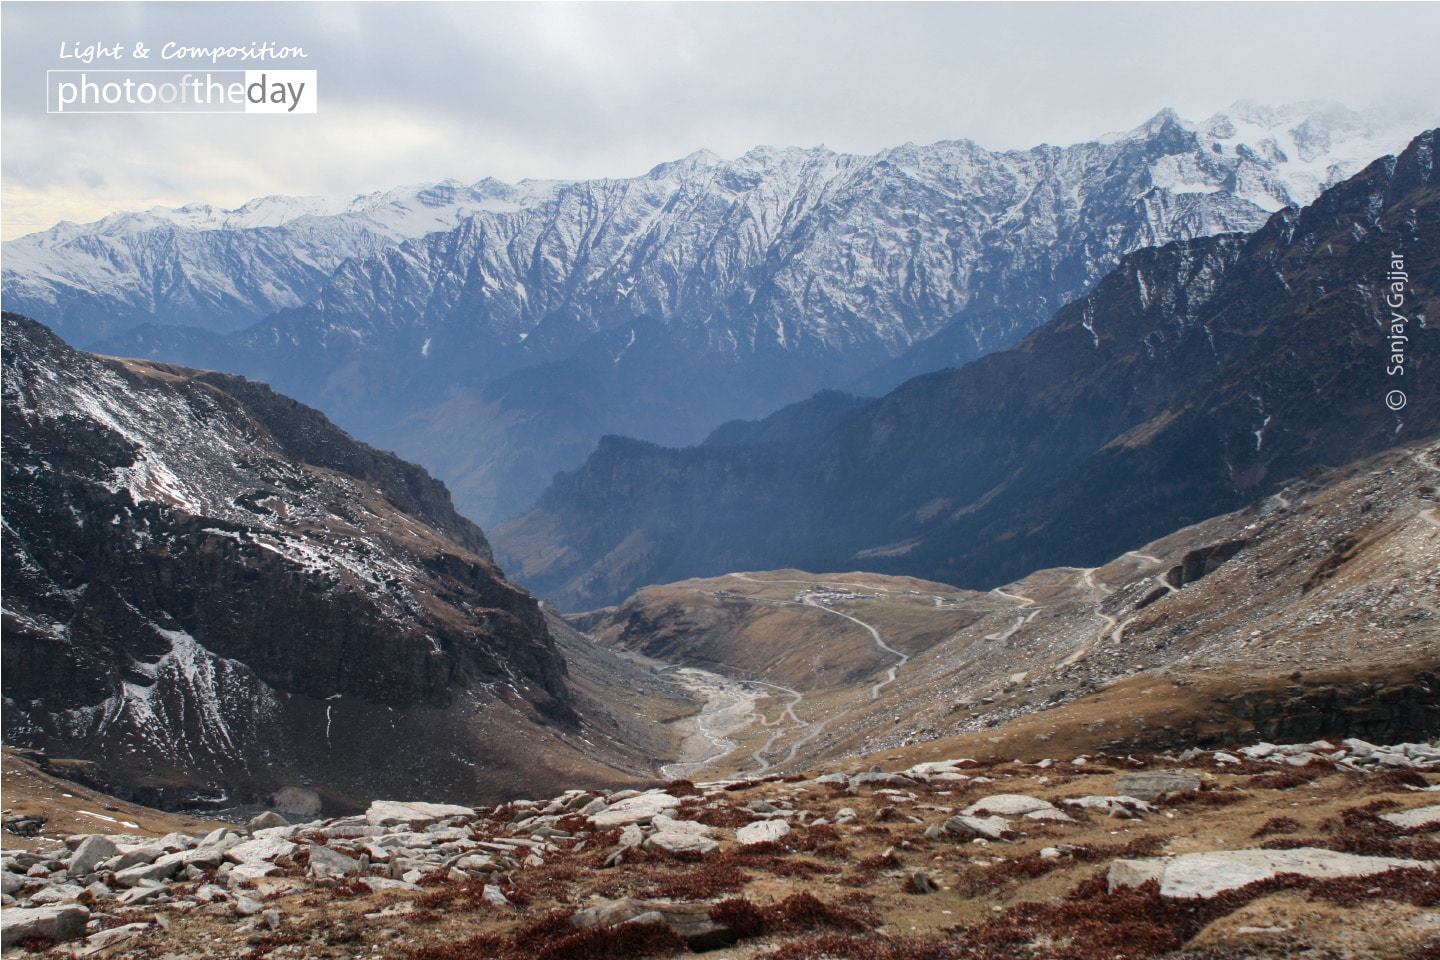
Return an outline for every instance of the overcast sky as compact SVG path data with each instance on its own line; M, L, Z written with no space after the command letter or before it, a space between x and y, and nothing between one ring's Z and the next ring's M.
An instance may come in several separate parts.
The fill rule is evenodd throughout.
M868 153L899 144L968 137L991 149L1066 144L1138 125L1167 105L1198 121L1243 98L1274 104L1324 98L1357 107L1395 106L1432 121L1440 104L1440 32L1440 3L852 4L29 3L3 3L3 121L0 125L4 237L12 237L66 220L92 220L111 211L201 201L230 207L268 193L350 195L417 181L630 176L703 147L732 158L759 144L813 146ZM320 109L315 116L94 116L45 114L45 70L84 67L59 58L60 48L100 42L161 48L165 42L223 47L262 41L304 48L308 59L268 65L318 70Z

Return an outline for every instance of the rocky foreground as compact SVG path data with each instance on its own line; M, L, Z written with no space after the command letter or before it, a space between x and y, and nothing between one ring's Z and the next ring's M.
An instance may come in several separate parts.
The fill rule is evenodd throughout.
M1194 960L1260 956L1423 958L1440 957L1440 803L1440 745L1380 746L1348 740L1174 755L1094 756L1026 763L999 759L938 759L889 773L881 768L698 784L676 780L661 788L600 793L574 789L552 799L482 807L377 800L363 815L291 825L272 813L200 836L77 835L43 841L37 849L4 853L4 954L97 957L383 957L407 960L634 958L714 951L718 957L821 958L999 958L1186 957Z

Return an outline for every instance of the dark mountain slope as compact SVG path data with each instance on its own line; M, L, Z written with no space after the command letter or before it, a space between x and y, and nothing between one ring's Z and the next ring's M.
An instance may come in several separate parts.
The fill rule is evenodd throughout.
M208 797L259 798L285 784L309 783L337 807L380 794L426 789L457 797L503 793L530 779L568 778L576 765L610 775L635 758L561 746L539 762L522 745L540 729L574 737L582 724L565 681L566 668L535 599L505 581L480 530L455 512L445 488L420 469L354 441L315 411L239 377L75 352L33 320L4 315L4 732L6 741L97 762L129 794L168 804Z
M964 367L914 379L821 437L793 442L673 450L609 438L579 472L560 476L531 512L493 532L512 570L536 591L575 608L613 602L642 584L781 565L826 570L860 568L988 587L1044 566L1092 564L1184 524L1239 507L1316 464L1339 464L1440 428L1440 372L1435 363L1438 335L1423 322L1440 290L1440 190L1433 171L1435 131L1417 138L1401 156L1378 161L1302 211L1281 210L1256 234L1194 239L1132 254L1093 291L1015 347ZM1390 309L1382 302L1394 252L1405 264L1405 374L1387 376ZM1386 409L1385 394L1400 387L1410 398L1402 412Z

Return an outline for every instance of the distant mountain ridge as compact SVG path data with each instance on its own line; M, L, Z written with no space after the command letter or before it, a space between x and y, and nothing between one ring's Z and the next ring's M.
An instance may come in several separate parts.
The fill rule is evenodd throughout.
M577 466L604 433L621 433L670 444L697 442L724 420L760 417L824 388L887 390L916 374L961 363L1014 342L1108 273L1130 251L1175 240L1258 228L1275 209L1305 202L1414 135L1390 118L1319 103L1275 109L1241 104L1196 125L1167 110L1126 134L1072 146L994 152L964 140L896 147L867 158L817 149L758 148L731 162L702 151L634 178L511 186L491 182L382 197L336 214L322 204L264 203L235 220L243 229L209 229L227 218L202 211L132 230L119 221L95 232L6 245L6 301L57 323L109 323L103 350L242 372L321 408L350 430L436 469L466 514L486 523L524 510L557 470ZM189 315L250 316L267 297L278 313L222 338L172 325L231 329ZM154 290L152 309L163 322L124 332ZM105 291L128 284L145 293L118 297L107 320ZM90 282L84 259L122 265Z
M1043 566L1093 565L1167 531L1233 509L1317 464L1339 464L1440 429L1440 370L1434 364L1437 332L1425 323L1440 295L1440 192L1434 177L1435 130L1299 210L1282 210L1255 234L1193 239L1135 252L1093 290L1018 345L960 368L917 378L827 430L792 442L671 449L608 437L580 470L560 476L530 512L491 531L508 566L529 588L570 609L615 603L641 585L747 569L871 570L970 586L992 586ZM1390 312L1383 302L1394 251L1403 255L1408 281L1407 407L1392 413L1383 399L1400 381L1385 374Z

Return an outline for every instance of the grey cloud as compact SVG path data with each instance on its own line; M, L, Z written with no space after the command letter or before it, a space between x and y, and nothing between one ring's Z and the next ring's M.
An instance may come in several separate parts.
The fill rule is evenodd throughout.
M705 146L730 157L760 143L870 152L907 141L971 138L992 149L1072 142L1136 125L1166 105L1198 120L1241 98L1273 103L1331 98L1356 106L1415 100L1432 117L1440 84L1440 60L1400 54L1397 37L1440 36L1440 4L946 4L856 4L39 3L7 1L3 7L4 186L8 236L16 217L38 218L42 199L79 203L65 192L87 182L81 170L100 171L104 184L94 199L134 206L146 201L239 203L258 192L353 193L431 178L628 176ZM321 108L317 117L57 117L44 114L44 70L56 67L60 41L213 45L268 41L305 47L320 76Z

